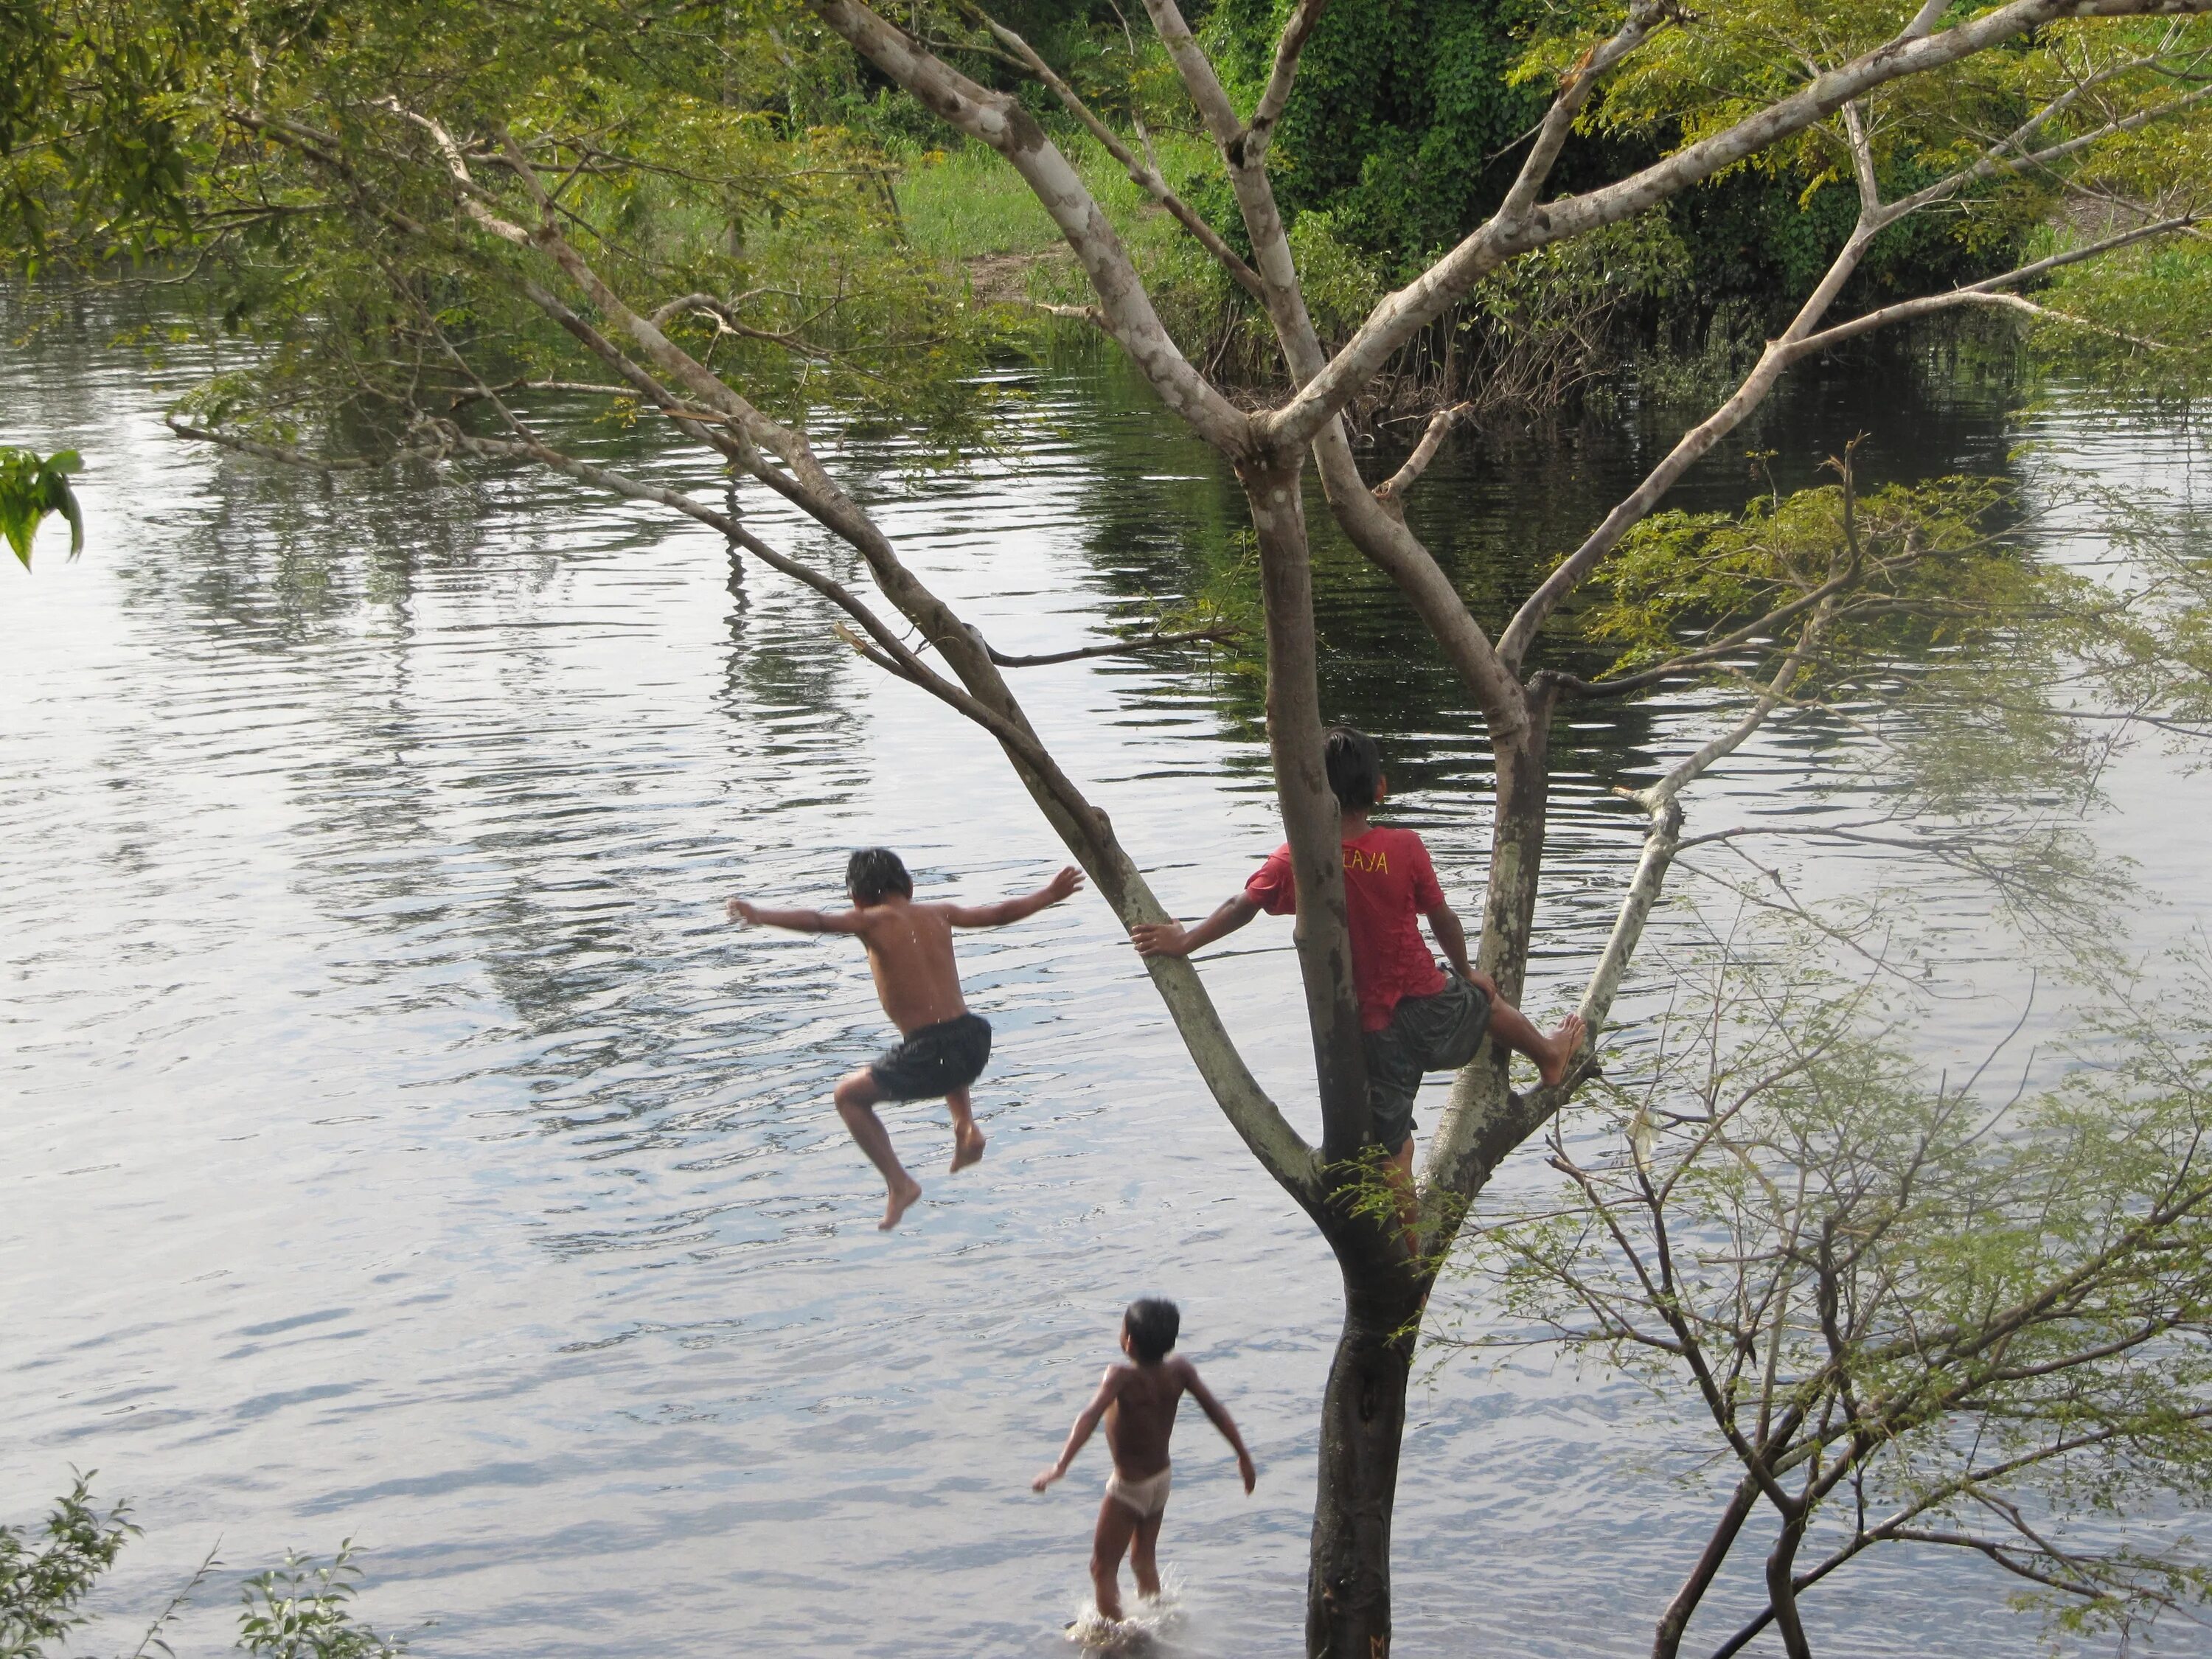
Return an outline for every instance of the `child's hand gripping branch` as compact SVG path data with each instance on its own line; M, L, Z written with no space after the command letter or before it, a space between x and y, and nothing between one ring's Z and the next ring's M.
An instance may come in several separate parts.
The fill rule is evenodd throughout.
M901 1164L873 1109L880 1102L944 1097L951 1112L956 1142L951 1170L958 1171L982 1158L986 1138L974 1121L969 1089L988 1061L991 1027L965 1005L952 948L951 929L1000 927L1021 920L1070 896L1084 884L1081 872L1066 866L1035 893L980 906L913 902L911 878L896 854L878 847L854 854L846 875L851 909L832 912L760 906L740 897L727 901L731 920L799 931L856 935L866 947L881 1004L904 1038L868 1066L842 1079L832 1097L842 1121L885 1181L890 1193L880 1229L891 1229L920 1196L921 1188Z
M1498 995L1494 982L1468 963L1465 931L1443 894L1425 844L1412 830L1371 825L1370 814L1388 793L1376 746L1365 734L1339 727L1328 732L1325 759L1330 787L1340 800L1345 890L1353 975L1360 1003L1373 1133L1410 1191L1414 1098L1425 1071L1457 1069L1470 1060L1485 1034L1534 1060L1545 1083L1559 1082L1583 1042L1585 1024L1575 1015L1546 1035ZM1183 957L1243 927L1260 913L1291 914L1297 899L1287 842L1269 858L1243 889L1196 925L1141 924L1129 930L1137 951L1146 957ZM1454 972L1442 974L1421 940L1416 919L1424 919Z
M1179 1331L1180 1312L1171 1302L1146 1297L1125 1311L1120 1345L1134 1363L1109 1368L1092 1400L1076 1420L1058 1460L1032 1479L1031 1490L1041 1492L1063 1476L1096 1426L1103 1421L1113 1466L1097 1519L1091 1565L1096 1606L1103 1618L1117 1620L1122 1616L1117 1577L1121 1557L1129 1551L1140 1597L1156 1597L1161 1589L1155 1551L1170 1486L1169 1445L1182 1396L1189 1393L1234 1450L1245 1492L1249 1495L1256 1482L1256 1469L1231 1418L1200 1378L1190 1361L1170 1354Z

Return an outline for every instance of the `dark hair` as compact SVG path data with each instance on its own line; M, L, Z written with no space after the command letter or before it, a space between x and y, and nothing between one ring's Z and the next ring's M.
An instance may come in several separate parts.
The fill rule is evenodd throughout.
M1124 1327L1130 1338L1134 1357L1142 1364L1154 1364L1165 1357L1174 1347L1180 1328L1180 1312L1175 1304L1162 1298L1145 1297L1132 1303L1125 1311Z
M913 889L912 878L896 854L886 848L878 847L854 851L848 861L846 875L847 890L858 904L865 906L879 902L890 892L911 898Z
M1331 789L1346 811L1365 811L1376 804L1382 781L1380 752L1373 738L1349 726L1331 727L1326 735L1324 753L1326 774Z

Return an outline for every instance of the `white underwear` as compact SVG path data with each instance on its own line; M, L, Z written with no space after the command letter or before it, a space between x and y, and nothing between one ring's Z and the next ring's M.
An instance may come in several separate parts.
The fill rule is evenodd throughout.
M1164 1468L1152 1476L1134 1480L1126 1478L1117 1470L1109 1475L1104 1496L1132 1510L1141 1518L1147 1519L1164 1511L1170 1492L1171 1469Z

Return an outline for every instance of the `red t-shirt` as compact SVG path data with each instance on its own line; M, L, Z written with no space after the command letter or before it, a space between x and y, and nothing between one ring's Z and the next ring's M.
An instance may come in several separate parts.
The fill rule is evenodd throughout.
M1446 984L1420 933L1419 918L1445 902L1427 850L1417 833L1398 828L1374 827L1341 844L1352 969L1364 1030L1384 1030L1400 999L1437 994ZM1246 884L1245 891L1271 915L1291 914L1296 908L1295 882L1287 842L1275 851Z

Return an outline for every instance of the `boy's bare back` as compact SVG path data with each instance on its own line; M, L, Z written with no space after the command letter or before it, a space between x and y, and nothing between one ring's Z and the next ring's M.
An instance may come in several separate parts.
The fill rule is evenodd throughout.
M1127 1479L1149 1478L1170 1466L1169 1446L1182 1398L1186 1392L1204 1392L1193 1364L1179 1356L1170 1356L1152 1365L1118 1365L1108 1370L1101 1388L1113 1392L1102 1422L1115 1468Z

